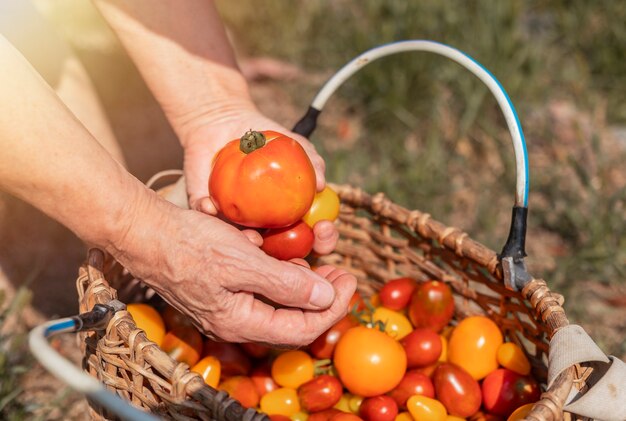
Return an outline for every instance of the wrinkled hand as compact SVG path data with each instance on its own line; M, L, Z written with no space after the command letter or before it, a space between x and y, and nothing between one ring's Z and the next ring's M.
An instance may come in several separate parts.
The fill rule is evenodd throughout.
M303 265L271 258L245 238L245 234L215 217L206 216L192 210L183 210L168 203L151 193L147 193L148 199L137 200L131 207L124 235L110 251L133 275L143 280L160 294L164 299L194 320L195 324L205 332L227 341L240 342L261 342L289 346L300 346L310 343L347 313L350 299L356 288L356 278L345 271L329 266L320 267L314 271Z
M232 140L241 137L247 130L275 130L291 137L301 144L309 157L315 170L318 191L324 190L325 182L325 163L316 151L314 146L307 139L288 130L254 110L245 110L231 113L201 125L194 130L183 140L184 150L184 168L190 207L211 215L217 215L217 209L209 197L208 184L213 158L225 144ZM329 254L335 247L339 236L335 227L330 221L320 221L313 228L315 236L313 250L320 254ZM253 244L259 246L263 243L261 236L255 230L247 230L243 232Z

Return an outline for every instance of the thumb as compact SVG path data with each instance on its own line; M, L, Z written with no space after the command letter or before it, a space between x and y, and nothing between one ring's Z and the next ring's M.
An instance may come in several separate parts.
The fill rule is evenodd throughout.
M336 296L334 287L328 280L307 268L294 263L278 261L272 258L267 258L275 263L266 267L262 274L257 273L249 281L241 277L231 287L235 287L240 291L247 291L262 295L277 304L290 307L315 310L325 309L331 306Z

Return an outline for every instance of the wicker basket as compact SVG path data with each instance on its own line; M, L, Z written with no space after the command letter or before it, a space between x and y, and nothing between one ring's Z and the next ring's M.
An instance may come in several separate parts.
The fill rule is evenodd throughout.
M373 293L387 280L400 276L410 276L419 280L436 279L449 283L455 295L457 321L470 315L483 314L494 320L501 328L506 339L520 345L526 352L532 364L534 376L546 386L548 342L555 330L569 324L562 306L564 297L550 291L543 280L533 279L520 294L504 287L501 266L495 252L469 238L467 234L436 221L428 214L398 206L381 194L371 195L350 186L333 186L340 195L342 205L338 225L340 238L336 251L320 260L350 270L359 280L359 290L366 295ZM252 410L246 410L223 393L206 386L200 376L190 372L187 365L172 360L139 330L128 313L118 312L105 331L83 334L84 368L123 398L166 419L247 420L264 416ZM106 303L115 298L126 300L159 300L100 250L91 249L77 280L81 311L87 311L97 303ZM584 384L574 367L563 372L535 405L529 419L554 421L573 416L563 412L563 403L573 385ZM107 414L92 405L93 419L107 419Z

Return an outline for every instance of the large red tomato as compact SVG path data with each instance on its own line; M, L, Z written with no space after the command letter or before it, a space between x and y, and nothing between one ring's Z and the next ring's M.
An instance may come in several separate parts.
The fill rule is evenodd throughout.
M416 328L425 327L430 328L438 332L449 323L453 316L454 312L454 301L450 287L445 283L438 281L428 281L417 286L411 299L408 310L408 314L411 321Z
M300 220L310 208L316 192L316 180L314 168L306 153L300 144L291 138L273 131L249 131L242 138L230 141L215 157L209 181L209 193L221 213L229 220L240 225L259 228L276 228L288 226Z
M438 366L433 375L433 381L435 388L436 397L446 408L448 414L466 418L472 416L479 410L481 403L481 388L477 381L472 378L471 375L461 368L449 363L443 363Z
M482 384L483 402L485 409L491 413L506 417L519 407L523 405L536 402L540 396L540 391L538 383L531 377L521 375L509 369L497 369L491 373L484 379Z
M388 392L399 384L406 370L406 354L402 346L395 339L378 329L361 326L357 326L346 331L339 340L334 353L334 365L343 384L351 393L365 397L380 395Z
M314 241L314 234L312 229L304 221L300 221L290 226L281 228L270 229L262 234L263 242L261 249L267 254L279 260L288 260L296 258L304 258L311 252Z

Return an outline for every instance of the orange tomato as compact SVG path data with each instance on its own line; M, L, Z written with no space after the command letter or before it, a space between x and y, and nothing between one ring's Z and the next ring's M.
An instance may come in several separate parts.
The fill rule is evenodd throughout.
M198 373L202 376L206 384L214 388L218 386L221 374L221 366L220 361L216 358L212 356L207 356L202 359L191 368L191 371Z
M203 348L203 338L195 327L186 325L181 325L166 333L161 344L161 348L174 359L192 366L200 359Z
M442 348L441 353L438 359L438 362L447 362L448 357L448 341L445 336L441 335L440 336L441 341L442 345Z
M279 355L274 361L272 365L271 371L273 379L281 386L296 389L303 384L313 379L315 370L313 361L309 354L303 351L297 350L292 351L287 351Z
M401 412L396 416L394 421L414 421L414 419L412 415L408 412Z
M265 394L260 401L260 407L261 411L267 414L272 415L276 414L290 417L301 411L301 409L296 390L291 388L280 388Z
M210 195L221 213L228 219L237 224L249 227L280 228L293 224L301 219L310 208L316 192L316 180L314 168L302 146L292 138L273 131L249 131L242 138L230 141L215 157L209 181L209 189Z
M340 205L339 197L335 191L327 185L322 191L315 194L313 201L309 209L302 219L311 229L318 221L325 220L334 221L338 217Z
M165 335L165 325L163 320L157 310L146 304L138 303L127 304L127 311L130 313L138 328L144 331L148 339L160 346Z
M218 389L225 391L234 399L238 401L246 408L253 408L257 406L260 398L255 385L251 378L246 376L233 376L221 382Z
M445 421L447 414L446 410L443 404L437 400L423 396L415 395L408 399L407 403L407 407L414 420L427 421Z
M522 375L526 375L530 374L531 368L530 363L523 350L517 345L514 343L509 342L501 344L497 351L497 361L501 366Z
M497 325L489 318L482 316L474 316L463 319L452 332L448 345L448 362L458 365L467 371L474 379L478 380L482 379L490 373L498 368L497 353L498 349L503 342L503 337L501 332Z
M534 405L534 403L530 403L521 406L514 411L508 418L507 421L519 421L523 419L528 415L529 415Z
M334 365L343 384L351 393L365 397L369 397L387 393L399 384L403 377L407 366L407 359L405 351L400 343L385 333L377 329L358 326L345 331L337 344L334 354Z
M385 332L395 339L401 340L414 330L412 325L408 318L399 312L391 310L385 307L377 307L372 315L372 323L381 322L385 325Z

